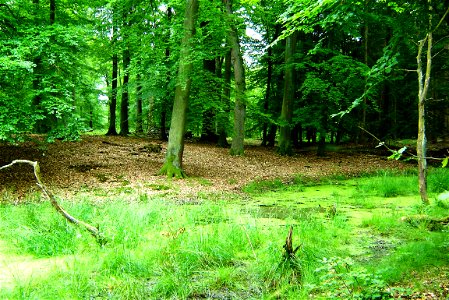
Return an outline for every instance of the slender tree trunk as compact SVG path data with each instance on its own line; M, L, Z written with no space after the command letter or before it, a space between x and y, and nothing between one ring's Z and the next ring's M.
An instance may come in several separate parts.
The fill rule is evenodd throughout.
M129 18L129 14L126 10L122 12L123 22L123 26L122 30L126 33L122 34L124 49L122 54L123 56L123 78L122 93L120 109L120 136L126 136L130 134L129 127L129 69L131 58L130 50L129 45L129 36L127 32L130 26Z
M216 125L215 127L216 119L216 115L215 110L212 106L203 112L203 117L201 137L200 140L206 142L218 142L218 137L216 133ZM206 72L205 79L205 83L209 89L210 97L210 102L217 102L216 98L219 93L216 82L216 65L215 59L203 59L203 68Z
M195 33L195 24L198 11L198 0L187 0L186 5L184 27L184 35L181 46L180 61L178 71L178 75L176 87L168 144L166 153L165 162L159 173L167 175L169 177L185 177L182 167L182 159L184 147L184 134L186 125L188 101L191 83L191 74L193 66L191 55L193 46L192 39Z
M123 65L124 73L123 77L122 96L120 108L120 135L125 136L129 135L129 86L128 88L129 80L129 74L130 56L130 52L128 48L123 51Z
M293 153L292 134L291 134L293 110L294 88L294 66L293 68L294 56L293 58L296 48L296 34L292 33L286 40L285 55L285 72L283 101L282 105L281 118L281 124L279 146L279 153L282 155L292 155Z
M41 105L42 99L41 83L42 79L42 59L39 55L33 59L33 78L32 82L33 90L34 94L32 102L34 107L39 114L43 114ZM33 0L34 9L33 14L34 12L34 20L36 25L40 25L40 19L39 14L40 6L39 0ZM45 133L45 120L37 120L34 126L34 131L38 133Z
M224 108L224 112L219 115L219 122L218 134L219 132L218 146L223 147L228 147L229 145L227 141L227 128L226 124L228 124L230 108L230 96L231 88L230 90L231 78L231 70L232 64L231 60L232 56L231 55L231 49L226 54L224 61L224 69L223 88L222 105Z
M245 120L246 108L246 99L245 95L246 89L244 66L242 55L240 49L239 41L236 28L234 24L232 24L228 34L228 39L231 49L231 53L233 61L234 70L235 90L234 124L234 131L232 141L230 155L243 155L244 153ZM232 0L224 0L226 6L227 14L232 17Z
M425 108L425 104L430 83L431 74L432 56L433 37L432 32L432 7L431 0L428 0L429 8L429 30L425 38L419 41L418 46L417 64L418 82L419 87L418 98L418 132L417 145L418 167L419 190L422 202L427 205L429 201L427 193L427 165L426 152L427 148L426 127ZM423 71L424 66L423 65L422 58L423 52L426 42L427 42L425 73Z
M142 115L143 109L142 88L141 76L140 71L140 67L141 63L140 58L137 63L138 67L137 73L136 76L136 128L135 132L140 134L143 133L143 120Z
M169 99L172 94L172 90L170 89L171 75L171 68L170 57L171 53L170 46L170 30L167 30L165 34L165 42L166 46L165 51L165 57L166 79L166 87L165 94L162 98L161 104L160 127L159 125L160 135L160 139L165 141L168 139L167 132L166 124L167 120L167 108L170 102ZM172 18L172 8L168 6L166 15L168 24L170 23Z
M200 140L206 142L218 142L218 136L216 132L216 111L213 103L218 103L218 98L220 93L218 88L217 81L216 58L208 57L204 59L203 58L204 82L208 89L209 99L210 104L208 106L206 103L206 108L203 112L202 117L202 128ZM210 30L209 21L203 21L200 25L205 40L203 41L207 44L212 39Z
M273 68L273 61L272 56L273 54L272 47L268 47L267 54L267 78L266 89L264 99L264 113L268 114L269 110L269 107L271 95L271 87ZM263 125L262 134L262 141L261 145L265 147L268 143L268 130L269 122L265 121Z
M367 67L368 65L368 46L369 28L367 22L365 22L364 30L363 35L364 55L364 62ZM367 99L365 96L363 100L362 115L362 123L361 128L366 128L367 103ZM366 143L366 135L364 131L360 131L360 138L362 143ZM365 1L365 5L367 5L369 1Z
M111 93L111 98L109 102L109 127L108 131L106 135L117 135L116 126L116 118L117 98L118 76L118 57L117 53L114 53L112 57L112 70Z
M117 37L118 31L117 24L116 11L114 11L113 13L112 44L112 52L113 50L112 59L112 70L111 89L111 93L109 101L109 127L106 135L113 136L117 135L116 126L116 118L117 98L118 76L118 65L117 42ZM116 10L116 8L113 9Z
M50 21L50 25L53 25L55 23L56 11L56 0L50 0L50 15L49 19Z

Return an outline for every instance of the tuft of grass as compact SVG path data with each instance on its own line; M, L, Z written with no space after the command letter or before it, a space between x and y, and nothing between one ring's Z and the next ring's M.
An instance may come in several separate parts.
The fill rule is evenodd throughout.
M436 193L441 193L445 191L449 191L449 169L447 168L430 168L428 174L428 186L429 192Z
M284 188L285 186L281 179L277 178L279 179L267 180L260 180L254 181L249 183L242 188L245 193L254 194L262 193L270 191L275 191Z
M393 175L390 173L386 172L383 174L363 180L360 180L357 185L357 194L374 195L384 197L389 197L404 196L416 194L417 190L417 181L416 177L400 175Z
M37 257L47 257L59 255L74 254L78 248L78 240L83 236L83 232L74 227L65 220L59 214L55 213L54 208L48 203L41 204L33 203L20 206L5 206L1 207L2 213L2 219L0 223L1 238L6 240L16 247L17 252L23 254L31 254Z

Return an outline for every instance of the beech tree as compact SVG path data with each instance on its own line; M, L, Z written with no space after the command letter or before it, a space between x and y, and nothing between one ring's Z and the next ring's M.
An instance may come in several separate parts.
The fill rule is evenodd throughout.
M296 46L296 33L292 32L286 39L285 54L285 64L284 89L282 107L281 115L280 120L281 126L279 142L279 153L282 155L292 155L293 151L292 133L291 126L293 115L293 103L295 91L294 65L293 65Z
M192 58L192 39L195 33L195 24L198 11L198 0L186 0L185 15L185 19L183 28L184 32L184 36L182 40L177 82L175 92L174 104L173 109L169 136L164 165L162 167L159 173L165 174L169 177L186 177L182 167L182 159L184 147L184 136L186 125L188 101L191 83L191 74L193 65Z
M246 101L245 96L246 86L244 64L239 42L238 34L236 26L234 23L232 5L232 0L224 0L226 11L230 20L230 26L228 34L228 41L231 48L231 53L233 61L234 72L235 90L234 122L234 125L230 155L244 155L244 149L245 125Z

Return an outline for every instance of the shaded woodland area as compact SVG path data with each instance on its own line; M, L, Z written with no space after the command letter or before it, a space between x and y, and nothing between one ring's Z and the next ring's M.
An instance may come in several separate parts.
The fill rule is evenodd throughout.
M13 0L0 2L0 299L425 299L443 299L449 296L448 216L449 202L449 75L449 0L406 1L402 0L90 0Z
M185 86L182 80L188 79L185 132L204 141L216 142L222 146L227 145L226 137L232 137L236 132L241 136L261 139L262 145L274 146L278 139L280 152L287 154L304 142L363 142L370 138L357 127L362 126L383 140L417 138L418 108L418 88L417 59L419 44L429 31L433 33L431 78L427 99L428 134L430 142L447 136L448 124L448 83L447 62L448 1L306 1L198 1L99 1L18 1L0 4L0 37L1 41L0 140L12 142L22 141L29 132L48 134L48 139L76 139L82 131L107 130L109 135L148 134L167 139L175 96L175 86ZM198 10L189 16L184 12L189 5L198 5ZM184 21L193 17L187 37ZM343 111L349 111L342 117L330 117ZM187 72L178 68L187 65L192 70ZM245 70L240 69L239 61L245 64Z
M424 2L366 0L362 1L230 1L114 1L78 2L33 0L8 2L0 6L1 21L0 34L3 44L1 49L0 140L15 143L25 141L30 133L45 134L48 141L77 139L86 131L101 132L111 136L148 135L168 141L165 158L159 173L169 176L185 177L182 163L186 136L230 148L230 155L244 155L244 138L260 139L263 146L275 146L280 155L291 155L306 142L318 145L317 154L324 157L326 143L361 143L415 138L422 200L426 203L427 141L435 142L447 139L448 115L447 63L448 59L448 1Z

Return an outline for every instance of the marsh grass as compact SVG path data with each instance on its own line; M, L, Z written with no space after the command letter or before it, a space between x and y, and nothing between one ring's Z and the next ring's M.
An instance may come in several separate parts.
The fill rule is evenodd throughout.
M98 194L85 191L74 199L63 204L72 214L97 226L109 241L100 247L89 234L65 222L47 202L32 202L20 205L0 204L0 240L9 245L9 251L22 256L25 262L37 263L39 258L51 257L62 260L60 268L43 268L45 274L39 277L21 276L14 283L14 287L0 287L0 298L11 299L280 299L300 299L352 296L373 297L379 295L389 296L387 288L389 284L397 285L414 271L423 271L429 266L447 265L449 261L446 251L449 241L446 232L429 232L424 225L415 227L400 220L403 214L425 214L438 217L447 215L447 209L441 205L421 206L411 199L405 209L404 204L386 206L385 199L394 195L414 195L406 187L414 179L412 174L401 175L386 172L349 183L333 184L327 188L312 188L315 197L322 192L328 193L307 209L295 207L308 200L291 201L291 207L278 205L269 213L246 198L204 195L195 203L149 196L139 191L109 194L109 202L92 200ZM313 186L303 180L287 184L277 180L247 186L247 193L271 203L274 199L295 199L295 193L303 195ZM295 267L284 263L283 247L290 225L294 226L293 247L299 246ZM319 203L325 206L337 203L337 213L331 216L320 210ZM355 209L364 216L360 224L350 221ZM444 182L444 176L437 173L435 182ZM339 268L351 261L351 267L345 270ZM347 284L351 289L340 289ZM384 186L391 183L388 191Z

